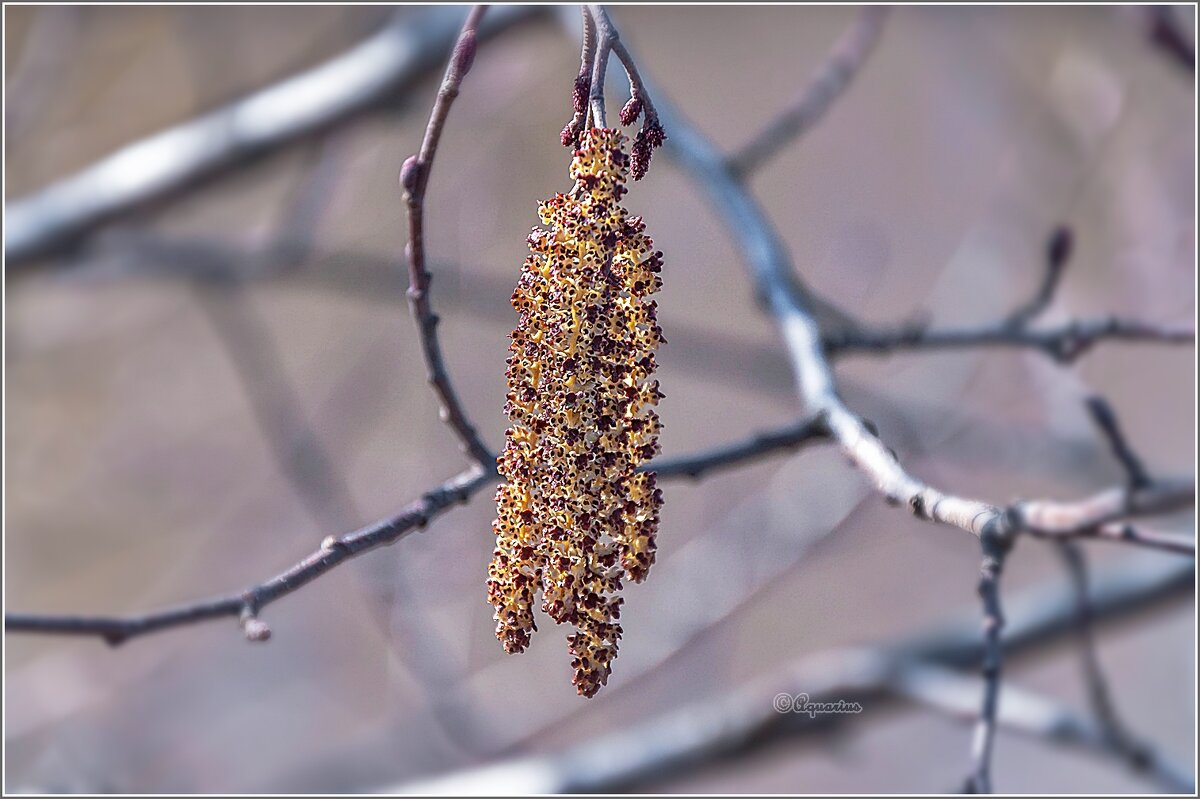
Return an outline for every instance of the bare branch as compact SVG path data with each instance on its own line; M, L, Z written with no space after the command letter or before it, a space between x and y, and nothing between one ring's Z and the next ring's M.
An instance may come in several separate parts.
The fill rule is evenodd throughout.
M1041 329L1010 327L1006 320L979 326L937 329L910 327L888 331L857 327L826 334L824 340L826 351L832 356L854 353L883 355L908 350L967 349L986 347L1028 348L1040 350L1058 363L1067 364L1075 361L1097 344L1106 340L1139 343L1195 345L1195 330L1191 327L1165 325L1110 316L1092 319L1076 320Z
M824 417L832 436L857 468L870 478L879 493L893 503L907 505L917 517L961 528L977 536L987 527L1001 524L1001 509L981 501L944 494L907 473L892 452L859 416L846 407L838 394L820 331L808 308L809 291L792 268L791 259L776 230L740 180L731 173L723 157L702 134L663 103L660 92L658 114L673 135L667 142L673 154L711 201L747 259L759 291L775 319L788 348L799 395L807 413Z
M1035 294L1024 304L1012 312L1006 321L1009 326L1015 328L1022 328L1035 319L1051 304L1060 282L1073 248L1073 234L1070 228L1063 225L1055 229L1049 239L1046 249L1046 267L1043 280Z
M1046 246L1046 267L1043 279L1034 295L1004 318L994 322L955 328L931 329L923 324L909 324L890 330L874 328L853 320L832 331L822 332L826 353L831 357L853 353L886 354L907 350L925 350L997 347L1037 349L1060 364L1072 363L1101 341L1123 341L1131 343L1195 344L1195 328L1151 323L1112 316L1075 320L1039 329L1031 326L1053 300L1073 248L1073 235L1069 228L1060 225L1051 235Z
M227 616L239 617L248 606L254 609L255 616L261 608L299 588L353 556L396 541L415 528L424 527L456 503L464 503L498 476L478 464L436 487L395 515L345 535L327 537L319 549L275 577L241 592L209 598L153 612L126 616L91 616L11 613L5 615L5 632L98 636L115 645L137 636ZM807 421L758 435L746 441L646 465L664 479L695 478L784 449L790 449L818 439L823 435L819 421Z
M1127 729L1118 712L1098 655L1094 630L1087 561L1085 552L1075 542L1063 541L1057 544L1056 549L1068 573L1076 600L1077 638L1090 706L1099 727L1100 737L1114 752L1118 753L1136 770L1144 769L1152 760L1149 746L1135 739Z
M1077 539L1092 539L1116 542L1188 556L1195 557L1195 539L1183 535L1161 532L1127 522L1110 522L1095 527L1069 532L1054 532L1030 531L1037 537L1052 538L1060 540Z
M828 434L822 419L810 418L773 430L760 432L746 439L717 447L709 451L673 459L658 459L644 467L653 471L660 477L684 476L697 479L710 472L742 464L779 451L793 450L805 444L826 440Z
M9 267L70 243L110 219L192 185L201 179L342 121L382 101L439 63L460 26L461 11L436 7L413 18L397 17L375 35L338 57L197 118L128 145L88 167L29 196L8 202L6 210L5 259ZM540 11L535 5L499 7L479 33L489 36Z
M132 638L163 630L224 617L240 618L250 640L265 640L264 628L259 621L247 628L247 620L256 618L259 612L269 604L297 590L351 558L399 539L415 529L421 528L453 505L464 502L491 480L491 475L476 465L428 492L393 516L344 535L327 537L316 550L278 575L244 591L139 615L106 617L90 616L26 614L5 614L5 632L40 633L100 637L114 646Z
M981 537L983 556L978 591L983 607L983 634L984 646L982 667L983 697L972 745L972 770L966 781L965 790L970 793L992 793L991 762L995 739L1002 678L1003 647L1001 639L1004 626L1004 617L1001 604L999 581L1011 542L994 535L986 534Z
M1085 402L1094 422L1109 444L1115 458L1126 471L1131 489L1135 489L1148 487L1152 482L1143 464L1128 442L1119 424L1115 413L1107 401L1098 396L1091 396Z
M1035 536L1049 538L1093 535L1100 528L1130 517L1169 513L1195 506L1195 483L1193 478L1174 478L1161 480L1142 488L1117 487L1106 490L1074 502L1043 500L1017 502L1009 509L1014 518L1014 526Z
M441 133L451 106L458 93L462 81L472 65L477 45L477 30L487 6L478 5L471 10L456 42L434 105L419 153L405 161L399 177L408 208L409 234L406 249L410 280L408 296L417 325L430 383L439 399L442 418L455 432L465 453L473 461L489 471L495 471L495 457L483 441L467 416L447 373L436 329L439 318L433 311L429 298L431 276L427 268L424 240L424 198Z
M1099 724L1058 703L1007 683L997 710L996 723L1000 729L1075 748L1105 759L1112 755L1120 757L1133 772L1172 792L1192 793L1194 782L1188 769L1180 764L1174 764L1144 743L1144 762L1134 763L1106 734ZM898 669L889 687L899 695L955 717L974 720L978 709L979 681L955 670L925 663L912 663Z
M846 89L877 45L889 10L886 6L868 6L861 9L850 27L837 42L815 74L790 106L740 150L728 158L730 173L743 178L750 175L779 153L782 148L814 127Z
M832 724L849 722L877 712L887 701L913 692L911 681L903 678L915 664L961 667L977 661L984 652L976 621L953 621L938 628L874 648L833 651L806 656L778 673L715 697L708 697L604 737L586 740L551 753L508 760L418 783L383 788L382 793L406 792L469 795L473 793L601 793L637 789L720 758L746 757L783 738L830 730ZM1142 570L1123 569L1102 575L1094 594L1095 620L1111 620L1156 607L1165 601L1191 599L1195 572L1193 564L1170 561ZM1075 598L1057 581L1014 596L1006 643L1010 658L1031 652L1074 629ZM772 697L803 692L814 702L852 700L864 705L864 713L811 719L805 714L776 712ZM1145 772L1146 776L1174 778L1173 787L1190 783L1186 770L1166 767ZM973 714L979 682L971 679L969 694L960 690L956 704ZM1006 726L1014 714L1005 710L1005 699L998 714L998 722ZM1045 734L1066 735L1053 726Z

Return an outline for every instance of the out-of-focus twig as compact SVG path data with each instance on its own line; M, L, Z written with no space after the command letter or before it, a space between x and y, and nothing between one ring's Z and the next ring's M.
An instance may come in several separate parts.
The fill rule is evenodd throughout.
M820 653L805 657L783 671L714 697L706 698L603 737L589 739L556 752L504 761L423 782L385 788L384 793L400 792L469 795L476 793L599 793L639 789L722 758L746 757L783 738L811 732L827 733L832 726L875 715L886 702L898 697L917 698L913 665L961 668L977 661L985 650L975 621L965 619L878 647ZM1169 561L1142 569L1123 568L1100 576L1094 594L1095 620L1113 620L1191 596L1195 568L1192 563ZM1057 581L1012 597L1006 645L1010 658L1031 652L1074 629L1074 597ZM806 694L812 703L854 701L862 705L862 712L828 716L776 711L773 700L780 694ZM1003 726L1020 724L1023 732L1042 735L1056 741L1069 734L1056 724L1036 726L1005 706L1007 698L1000 703L996 721ZM1169 766L1164 759L1162 768L1140 772L1176 790L1192 783L1185 769ZM975 715L979 681L961 677L954 702L962 712ZM1101 748L1084 744L1092 752Z
M334 460L306 418L302 404L282 366L282 359L269 330L240 285L216 280L197 283L195 294L235 372L272 455L319 530L343 529L359 522L350 490L338 472Z
M996 725L1000 730L1021 734L1057 745L1066 746L1091 754L1103 760L1110 760L1114 756L1124 760L1131 771L1166 790L1178 793L1192 792L1194 784L1190 771L1184 766L1173 762L1145 744L1143 763L1133 763L1100 724L1067 707L1024 689L1008 684L997 708ZM975 719L978 709L979 681L956 670L928 663L910 663L896 670L888 689L901 696L957 718Z
M853 23L836 43L816 72L794 101L748 143L728 158L728 165L734 175L746 178L779 153L781 149L813 128L848 87L879 41L889 9L885 6L868 6L859 10Z
M1184 27L1179 20L1174 7L1167 5L1155 5L1144 8L1149 20L1149 41L1164 54L1174 64L1191 75L1195 75L1195 42L1188 37Z
M862 323L854 323L823 333L825 349L830 356L858 353L884 355L908 350L915 351L995 347L1037 349L1060 364L1071 364L1102 341L1186 345L1195 343L1195 327L1129 319L1114 315L1070 320L1059 324L1037 327L1035 322L1053 301L1071 254L1073 235L1069 228L1061 226L1052 231L1047 243L1044 276L1035 293L1007 315L995 321L957 327L933 328L923 325L904 325L892 330L873 328Z
M1057 544L1056 549L1068 573L1076 601L1076 634L1089 703L1098 728L1098 737L1114 752L1122 756L1133 770L1147 770L1156 759L1149 744L1137 739L1129 731L1118 713L1108 681L1100 662L1095 636L1089 572L1086 554L1076 542L1062 541Z
M5 256L9 267L69 243L109 219L191 185L209 175L334 124L384 100L440 62L459 29L463 12L453 8L431 8L418 14L397 16L383 29L344 54L209 113L126 146L94 164L31 195L9 202L6 209ZM479 34L490 35L538 11L538 7L508 6L497 8Z

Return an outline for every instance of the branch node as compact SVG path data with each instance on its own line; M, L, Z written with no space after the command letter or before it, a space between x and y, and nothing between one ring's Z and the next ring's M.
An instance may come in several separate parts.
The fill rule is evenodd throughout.
M270 639L271 635L270 627L258 618L254 602L248 602L243 608L239 616L239 620L246 639L252 642L264 642Z

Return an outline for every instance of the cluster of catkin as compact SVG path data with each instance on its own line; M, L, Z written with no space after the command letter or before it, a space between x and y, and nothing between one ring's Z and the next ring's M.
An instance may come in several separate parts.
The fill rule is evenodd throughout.
M621 204L630 163L623 134L611 129L583 130L570 168L575 188L540 205L541 227L528 237L530 252L511 300L520 317L511 337L506 410L511 422L498 466L503 482L497 490L496 549L489 571L488 597L495 610L497 635L509 653L524 651L535 628L534 607L540 592L542 610L555 621L575 627L568 640L577 692L591 698L606 682L618 648L622 577L642 581L653 562L661 496L653 473L638 469L656 454L660 424L654 408L661 396L654 374L656 346L663 341L652 296L660 287L661 252L655 252L640 217L629 218Z

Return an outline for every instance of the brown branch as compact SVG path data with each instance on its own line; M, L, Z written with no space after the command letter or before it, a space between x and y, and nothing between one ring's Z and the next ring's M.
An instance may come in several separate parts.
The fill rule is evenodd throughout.
M850 85L854 77L876 47L883 29L889 9L884 6L869 6L861 9L849 29L841 36L817 71L791 105L741 149L727 159L731 173L744 179L780 152L782 148L814 127Z
M468 417L447 373L436 329L439 318L432 310L429 297L431 276L427 268L424 239L424 199L435 155L449 110L474 59L477 46L477 28L488 6L477 5L468 14L453 50L429 120L419 153L405 161L399 177L408 209L409 233L406 247L410 284L407 294L417 324L429 381L440 402L442 419L453 429L465 454L474 462L492 472L495 468L495 457L483 441Z

